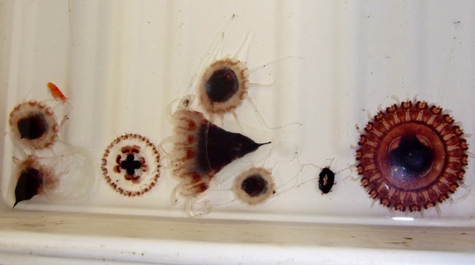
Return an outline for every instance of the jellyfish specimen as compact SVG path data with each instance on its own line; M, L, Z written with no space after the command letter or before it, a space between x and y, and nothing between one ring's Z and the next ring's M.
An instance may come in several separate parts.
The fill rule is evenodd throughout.
M174 176L182 180L177 187L177 191L184 197L188 199L192 199L197 197L209 188L209 184L214 175L231 162L252 152L256 151L259 147L269 143L257 143L242 134L230 132L223 129L205 119L202 113L185 108L180 108L173 114L174 132L174 138L173 151L171 154L171 165Z
M27 157L27 158L20 162L18 162L17 169L15 173L15 177L17 181L15 189L15 202L13 206L14 207L19 203L26 200L29 200L35 196L44 193L45 189L49 190L55 188L57 184L57 176L53 172L52 168L42 164L36 156L31 155Z
M249 72L246 64L238 59L232 58L224 58L214 62L207 68L202 77L198 90L199 100L207 113L221 115L235 109L241 105L248 92L249 84Z
M238 199L250 205L254 205L262 203L266 201L271 195L275 193L275 184L270 171L262 167L254 167L242 173L235 179L233 190L236 195Z
M459 126L454 124L454 120L449 114L444 114L442 108L422 101L405 101L399 105L395 104L378 113L367 125L359 140L359 148L356 153L358 174L362 176L361 181L362 185L373 199L378 199L382 205L402 211L416 212L433 207L449 198L450 194L455 192L463 181L468 158L467 153L468 145Z
M250 103L257 115L256 118L260 120L267 128L272 128L260 113L259 109L250 96L249 91L250 87L267 86L272 86L272 84L263 84L250 81L250 75L274 63L286 58L291 58L294 56L289 56L274 60L253 68L249 68L245 54L247 54L252 40L250 32L248 32L237 50L232 54L225 55L220 54L223 48L223 39L215 51L210 53L211 55L202 66L193 85L197 88L197 96L199 105L212 122L216 116L223 119L225 114L231 113L237 121L238 116L235 110L241 106L245 99Z
M103 156L101 169L105 180L115 191L125 196L131 197L141 195L151 190L156 184L160 175L160 154L154 144L147 137L137 134L125 134L116 138L106 149Z
M40 151L29 155L24 152L20 152L25 156L24 160L13 156L15 167L13 174L13 180L16 184L15 191L15 206L22 201L31 199L36 195L40 195L45 202L77 203L81 203L90 199L96 190L96 179L92 160L88 152L85 148L59 142L55 144L54 155L42 156Z
M319 174L318 184L319 189L321 190L323 194L326 194L330 192L335 182L335 173L328 167L324 167Z
M22 147L26 147L35 150L40 150L49 147L55 143L58 137L59 126L57 122L53 110L44 103L33 100L19 104L11 111L9 121L11 132L11 136L14 143L19 143Z
M303 163L301 162L297 151L296 154L296 158L298 162L300 169L298 175L308 175L312 177L301 181L296 185L299 187L307 183L313 183L321 191L321 195L324 195L330 193L336 184L335 178L342 172L351 168L353 165L347 166L336 171L334 171L332 165L335 158L331 159L331 161L329 165L323 167L319 166L312 162L308 163ZM307 171L306 168L311 168L311 171ZM315 169L318 171L313 171Z

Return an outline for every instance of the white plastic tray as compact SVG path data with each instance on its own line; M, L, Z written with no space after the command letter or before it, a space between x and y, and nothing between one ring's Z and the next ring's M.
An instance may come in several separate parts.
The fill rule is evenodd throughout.
M46 264L62 258L118 262L209 263L346 262L390 261L407 263L466 262L474 258L475 195L470 190L475 176L470 157L465 180L467 188L458 190L452 197L453 201L440 204L440 214L434 209L425 210L423 214L394 212L373 202L361 186L353 166L359 133L355 126L364 127L369 116L399 100L415 98L437 104L448 110L469 135L475 131L471 113L475 113L474 70L475 48L474 18L475 6L471 1L429 2L258 1L2 1L2 5L1 122L7 125L9 113L14 106L27 99L50 99L45 83L54 81L70 99L71 112L62 132L62 141L83 148L92 161L82 172L95 182L87 200L49 201L41 197L20 203L13 211L12 157L20 155L12 144L5 125L5 138L1 145L3 207L1 215L2 252L11 263L27 260L23 255L43 256ZM251 38L241 55L251 68L274 62L251 73L250 82L270 85L250 88L250 98L257 108L248 99L236 112L239 124L231 114L216 123L228 130L240 132L260 142L272 140L273 144L266 146L226 167L216 176L215 183L202 201L209 200L210 213L188 220L181 200L175 206L170 204L170 194L178 182L164 166L157 184L150 192L135 198L124 197L109 187L102 177L100 165L105 148L118 136L125 133L140 133L157 144L173 133L166 109L171 102L188 94L196 93L195 77L220 44L224 55L236 53L249 32ZM252 207L235 200L229 188L235 175L253 165L275 165L276 195L264 204ZM311 167L299 171L305 162L339 171L332 193L322 195L314 181L305 182L315 177L319 169ZM424 251L439 251L428 258ZM475 146L473 138L468 136L469 147Z

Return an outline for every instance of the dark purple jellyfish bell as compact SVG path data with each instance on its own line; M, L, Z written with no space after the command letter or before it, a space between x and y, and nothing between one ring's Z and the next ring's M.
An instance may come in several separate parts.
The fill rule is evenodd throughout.
M213 72L206 83L206 92L211 102L216 102L220 103L225 102L237 93L239 88L239 82L238 78L236 74L231 68L224 67Z
M255 151L261 146L269 143L257 143L248 137L241 134L227 131L205 119L202 113L186 109L178 109L173 116L173 120L175 127L175 136L174 149L171 155L171 162L173 174L184 181L179 184L181 194L185 197L194 198L208 189L209 183L213 176L233 161Z
M20 202L31 199L37 195L47 193L46 191L50 192L57 188L58 184L57 174L55 176L53 169L41 163L37 156L31 155L25 159L18 162L17 168L14 176L17 180L15 191L15 201L13 208Z
M201 125L198 131L197 159L198 167L204 172L209 172L211 171L215 173L219 172L223 167L235 160L244 156L249 153L256 151L260 146L271 143L270 142L264 143L257 143L248 137L241 134L227 131L210 122Z
M21 201L29 200L41 192L43 183L43 173L36 168L32 167L28 167L21 171L18 181L15 188L15 202L13 208Z

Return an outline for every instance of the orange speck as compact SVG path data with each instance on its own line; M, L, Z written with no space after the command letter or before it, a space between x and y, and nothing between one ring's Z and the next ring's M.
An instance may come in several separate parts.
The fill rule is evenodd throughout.
M54 84L50 82L48 82L47 85L51 93L55 100L60 100L64 103L68 100L59 88Z

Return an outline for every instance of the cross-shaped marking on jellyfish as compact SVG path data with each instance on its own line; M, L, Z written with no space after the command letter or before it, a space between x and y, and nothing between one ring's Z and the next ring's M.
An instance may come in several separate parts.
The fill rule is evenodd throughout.
M139 155L140 151L140 146L125 146L121 148L121 152L126 155L126 159L122 159L122 157L119 153L116 158L116 165L113 170L117 173L121 173L123 168L126 172L124 178L133 182L138 182L141 176L141 172L136 171L140 169L146 170L147 166L144 158Z
M122 161L121 160L120 167L123 169L125 169L128 175L135 175L135 170L136 170L142 167L142 165L141 161L137 160L135 160L135 155L131 154L128 154L126 160Z
M140 196L150 191L155 186L160 175L160 155L157 148L149 139L142 135L129 133L120 136L113 140L111 144L107 147L102 158L102 163L101 168L103 176L107 183L118 193L127 197L131 197Z

